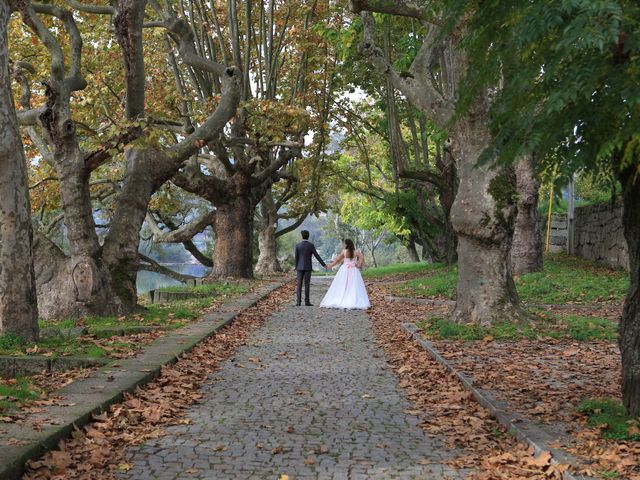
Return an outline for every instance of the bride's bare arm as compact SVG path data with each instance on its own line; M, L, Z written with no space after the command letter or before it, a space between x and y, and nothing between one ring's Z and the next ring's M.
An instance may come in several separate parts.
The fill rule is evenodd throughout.
M357 258L357 268L362 269L365 264L365 258L362 252L358 251L356 254Z
M327 268L330 269L332 268L344 259L344 253L341 253L333 262L327 265Z

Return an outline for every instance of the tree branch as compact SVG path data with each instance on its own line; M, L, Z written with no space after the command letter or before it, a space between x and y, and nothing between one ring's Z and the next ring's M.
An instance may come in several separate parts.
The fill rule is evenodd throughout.
M146 219L153 233L153 241L157 243L182 243L190 240L196 235L215 222L216 214L216 210L204 214L188 223L176 229L165 231L160 228L151 213L147 213ZM166 225L167 223L163 221Z
M375 43L375 22L373 16L370 12L363 11L361 15L364 27L364 37L360 49L361 53L369 58L379 72L389 78L395 87L403 93L409 101L431 118L441 127L446 126L455 112L454 106L442 96L431 83L430 79L421 74L417 77L411 74L401 74L394 70L390 63L386 60L383 52ZM429 56L433 47L429 42L425 42L414 62L418 66L424 63L422 59Z
M267 179L294 158L298 158L302 157L302 150L303 142L296 143L292 143L293 146L281 150L276 160L272 162L265 168L258 173L252 176L251 183L254 185L260 185Z
M213 175L206 175L200 170L200 166L194 159L188 163L182 171L178 173L170 180L177 186L188 192L193 193L215 204L226 195L228 188L227 182Z
M74 0L66 0L66 3L71 7L79 11L92 14L115 14L115 10L113 7L104 5L85 4Z
M194 155L207 143L214 140L231 118L235 117L240 98L241 86L240 82L241 78L240 72L236 67L231 67L224 70L222 78L223 87L221 99L214 113L208 117L206 121L194 130L194 132L187 137L181 142L169 149L169 155L176 160L183 161Z
M430 23L436 23L440 24L441 22L427 11L427 6L411 0L350 0L350 9L355 13L360 13L364 11L374 12L407 17L428 21Z
M288 226L283 228L280 230L276 231L275 236L278 237L282 236L298 228L305 221L309 214L310 213L305 213L299 217L298 218L295 222Z
M85 165L90 172L93 171L112 158L111 150L115 149L119 151L123 149L128 144L144 135L143 129L137 126L131 126L126 131L114 138L107 140L102 146L85 156Z
M47 14L56 17L62 21L65 26L65 28L71 39L71 43L69 55L70 61L69 73L64 80L71 91L83 90L88 85L81 73L81 64L83 43L81 35L71 12L62 8L47 4L32 4L34 12ZM62 68L61 76L64 76L64 56L62 55L61 62L56 68ZM59 42L57 47L60 48Z
M179 281L184 282L198 278L192 275L182 274L168 268L160 264L151 258L139 253L139 257L141 261L146 263L139 263L138 270L149 271L156 273L162 274Z

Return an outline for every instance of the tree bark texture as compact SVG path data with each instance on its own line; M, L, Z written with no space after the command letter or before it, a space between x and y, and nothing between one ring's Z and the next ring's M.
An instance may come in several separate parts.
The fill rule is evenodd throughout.
M261 217L259 223L258 235L259 257L255 269L256 274L265 275L282 272L282 268L278 259L277 252L277 238L276 233L278 218L278 212L271 191L268 191L266 195L260 202L260 209Z
M37 307L32 250L32 232L25 158L12 96L9 63L7 27L11 11L9 2L2 0L0 4L0 133L0 213L0 333L12 332L32 340L38 337Z
M538 205L540 182L535 173L535 157L531 155L520 160L515 166L518 196L517 211L511 256L514 274L518 275L542 271L543 265L543 254L542 241L539 222Z
M253 278L253 220L255 207L249 196L235 196L226 203L216 206L216 219L214 225L215 243L213 259L214 264L211 277Z
M457 239L456 232L451 221L451 210L456 196L457 182L455 162L450 153L443 149L442 153L436 157L436 166L440 170L442 178L442 185L439 190L440 203L443 209L444 223L442 236L444 244L443 250L445 254L443 258L444 262L448 265L452 265L458 260L457 255Z
M417 250L415 241L412 237L408 242L407 247L407 251L411 262L420 262L420 257Z
M631 417L640 417L640 180L632 180L635 168L630 168L631 172L626 172L621 179L622 184L627 186L623 194L623 224L625 236L628 245L629 259L630 286L624 304L620 325L619 345L622 359L622 387L623 403Z
M456 306L454 316L455 321L488 324L498 321L521 319L522 315L513 281L510 254L516 209L515 175L503 168L491 168L487 165L478 165L479 157L489 144L491 137L488 128L489 97L485 94L480 94L472 100L466 112L450 124L455 111L458 86L467 70L468 60L459 42L466 36L464 23L457 25L441 39L437 27L431 26L409 71L401 74L395 70L375 43L375 22L371 13L363 13L364 39L361 50L374 64L381 73L387 76L412 104L438 125L448 131L450 136L450 151L454 158L459 181L457 193L451 209L451 223L457 235L459 271ZM366 10L412 16L415 12L403 2L392 13L378 2L362 0L351 4L356 11ZM432 67L435 61L440 65L441 79L439 88L434 85Z
M522 315L513 278L510 253L512 243L515 215L515 175L508 170L491 168L487 165L477 166L480 155L488 145L489 135L483 118L477 122L461 119L455 128L455 145L454 156L460 181L457 194L451 210L451 221L457 235L459 272L454 320L463 323L475 323L486 325L505 320L521 320Z

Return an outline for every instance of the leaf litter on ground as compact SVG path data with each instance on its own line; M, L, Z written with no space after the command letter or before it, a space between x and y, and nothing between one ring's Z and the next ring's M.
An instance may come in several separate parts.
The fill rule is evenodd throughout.
M126 459L126 449L131 446L138 445L147 440L163 436L167 426L189 423L189 419L185 417L187 407L203 397L200 387L219 368L219 364L230 357L239 346L243 345L250 333L275 311L280 309L292 296L294 286L287 284L242 313L231 323L198 345L188 353L181 356L175 364L163 367L160 376L142 388L137 388L133 394L125 393L123 402L110 406L108 410L93 417L93 422L81 429L76 428L69 439L60 442L57 450L52 451L35 461L28 462L24 480L116 480L118 471L125 471L131 468Z
M575 409L584 398L607 398L620 399L620 358L616 342L605 340L576 341L569 338L552 338L522 339L515 341L496 341L492 338L474 341L446 340L430 338L437 350L448 360L472 379L478 387L495 391L500 399L508 402L509 407L528 418L549 425L552 429L566 434L566 441L555 442L553 448L563 448L583 461L577 472L597 478L622 478L630 480L640 480L640 442L602 438L602 427L587 426L588 417ZM442 370L400 327L402 323L414 322L429 317L448 317L452 307L437 305L418 305L384 302L384 295L388 293L385 288L371 285L371 292L373 307L371 311L378 332L386 332L387 354L392 346L400 357L399 348L407 348L418 356L412 363L408 358L397 368L402 386L406 387L410 396L424 396L426 387L420 387L421 375L427 375L426 384L431 378L431 372ZM482 460L482 468L503 470L510 460L518 458L522 468L532 468L523 457L493 457L497 462ZM522 478L544 478L532 474L528 477L521 471ZM421 404L430 405L428 395ZM431 430L438 432L438 426L430 426ZM406 352L401 358L409 356ZM463 403L461 398L458 409Z

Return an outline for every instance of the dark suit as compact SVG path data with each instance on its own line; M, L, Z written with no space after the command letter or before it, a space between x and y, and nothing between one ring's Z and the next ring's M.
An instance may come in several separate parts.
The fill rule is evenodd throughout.
M312 243L307 240L304 240L295 246L295 260L297 275L297 298L296 296L297 305L301 305L302 284L304 281L305 291L305 304L310 304L310 284L312 268L312 256L315 256L316 258L322 266L326 267L326 265L319 255L313 243Z

